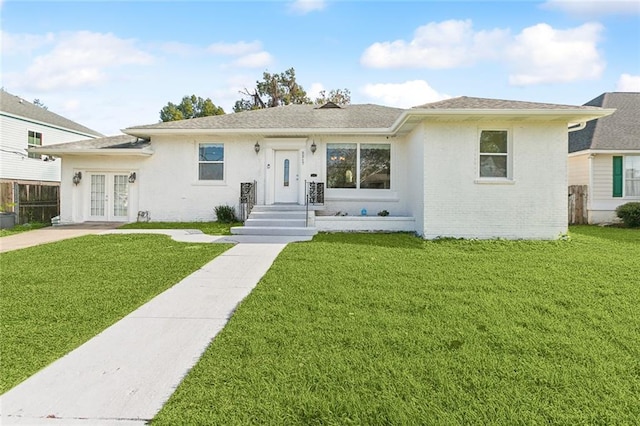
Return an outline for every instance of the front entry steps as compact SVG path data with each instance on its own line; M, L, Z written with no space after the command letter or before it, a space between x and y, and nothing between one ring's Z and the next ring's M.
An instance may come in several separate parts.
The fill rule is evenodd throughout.
M249 218L245 222L244 226L231 228L231 234L236 235L251 236L292 237L299 241L309 241L318 232L314 226L307 226L307 211L306 207L295 204L277 204L273 205L257 205L252 208ZM315 214L313 210L309 210L309 225L314 223Z

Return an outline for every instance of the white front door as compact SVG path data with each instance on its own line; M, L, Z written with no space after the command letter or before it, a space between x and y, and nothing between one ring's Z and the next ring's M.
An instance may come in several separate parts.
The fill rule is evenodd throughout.
M277 150L275 153L275 203L298 203L299 176L298 165L298 151L294 150Z
M90 191L89 220L96 221L126 221L128 217L129 191L128 174L90 174Z

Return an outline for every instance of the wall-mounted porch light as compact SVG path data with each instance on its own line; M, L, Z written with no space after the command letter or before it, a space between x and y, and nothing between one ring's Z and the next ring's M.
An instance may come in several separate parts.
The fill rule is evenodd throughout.
M82 178L82 173L79 171L75 173L72 179L74 185L78 185L80 182Z
M261 147L260 146L259 142L257 141L254 146L254 149L257 155L259 152Z
M130 183L134 183L136 180L136 172L132 172L129 176L128 178L128 182Z
M316 149L317 151L317 146L315 142L316 141L313 141L310 147L310 149L313 155L314 153L315 155Z

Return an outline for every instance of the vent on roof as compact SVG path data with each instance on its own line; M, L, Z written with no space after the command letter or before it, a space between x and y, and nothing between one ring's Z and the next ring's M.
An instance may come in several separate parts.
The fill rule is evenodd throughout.
M329 102L331 101L327 102L323 105L319 107L319 109L332 108L341 108L340 106L333 102Z

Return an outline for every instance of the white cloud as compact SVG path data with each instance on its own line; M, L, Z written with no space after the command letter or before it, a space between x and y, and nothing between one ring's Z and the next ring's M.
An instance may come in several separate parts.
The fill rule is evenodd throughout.
M36 57L23 74L19 75L13 74L8 76L13 86L27 90L48 91L65 88L75 88L91 86L110 80L109 70L125 65L147 65L153 62L153 56L137 48L134 40L121 39L109 33L105 34L86 31L75 32L62 33L55 36L53 49L47 53Z
M240 56L261 51L262 49L262 43L259 41L246 42L244 41L240 41L235 43L227 43L221 42L212 44L206 49L211 53L215 54L231 56Z
M313 101L320 96L320 92L324 90L325 90L324 85L321 83L316 82L311 84L310 88L306 91L309 98Z
M507 56L514 71L509 77L510 84L520 86L545 83L566 82L581 80L596 79L600 77L605 67L605 63L598 51L596 46L603 28L601 24L595 23L587 23L576 28L565 30L557 30L546 24L540 24L526 28L517 36L508 50Z
M623 92L640 92L640 75L631 75L626 73L621 75L617 83L616 91Z
M429 23L416 29L413 39L409 41L401 40L374 43L365 50L361 57L361 64L368 67L379 68L417 68L448 69L474 65L481 61L490 62L495 65L506 65L511 71L509 78L510 84L518 86L556 82L567 82L599 78L606 66L597 47L604 26L598 23L587 23L575 28L560 30L543 23L523 29L520 34L512 35L510 29L474 30L471 20L450 20Z
M474 64L477 60L495 57L502 50L509 37L509 30L497 29L475 32L471 20L449 20L441 22L433 22L417 28L411 41L402 40L379 42L373 44L366 49L361 57L361 64L368 67L379 68L421 68L444 69Z
M441 100L450 98L451 96L446 94L440 93L435 90L425 80L413 80L402 83L390 83L368 84L361 90L365 95L375 101L381 102L385 105L403 108L407 108Z
M238 57L230 65L235 67L248 68L262 68L270 65L273 61L272 55L262 49L262 43L259 41L246 42L242 41L234 43L226 43L222 42L211 44L206 50L212 54Z
M185 57L197 55L203 53L204 49L196 46L184 43L172 41L170 42L163 43L160 47L161 50L171 55L177 55Z
M541 5L542 8L550 10L557 10L573 16L584 17L593 17L616 14L625 15L640 14L640 1L636 0L549 0Z
M319 11L324 9L327 3L323 0L294 0L290 5L290 10L296 13L301 14L307 14L314 11Z
M237 67L248 68L263 68L271 64L273 60L272 56L267 52L261 51L263 52L251 53L243 56L234 61L232 64Z
M53 43L55 38L52 32L43 35L29 34L11 34L4 31L0 31L0 47L3 55L18 54L27 54L39 48Z

